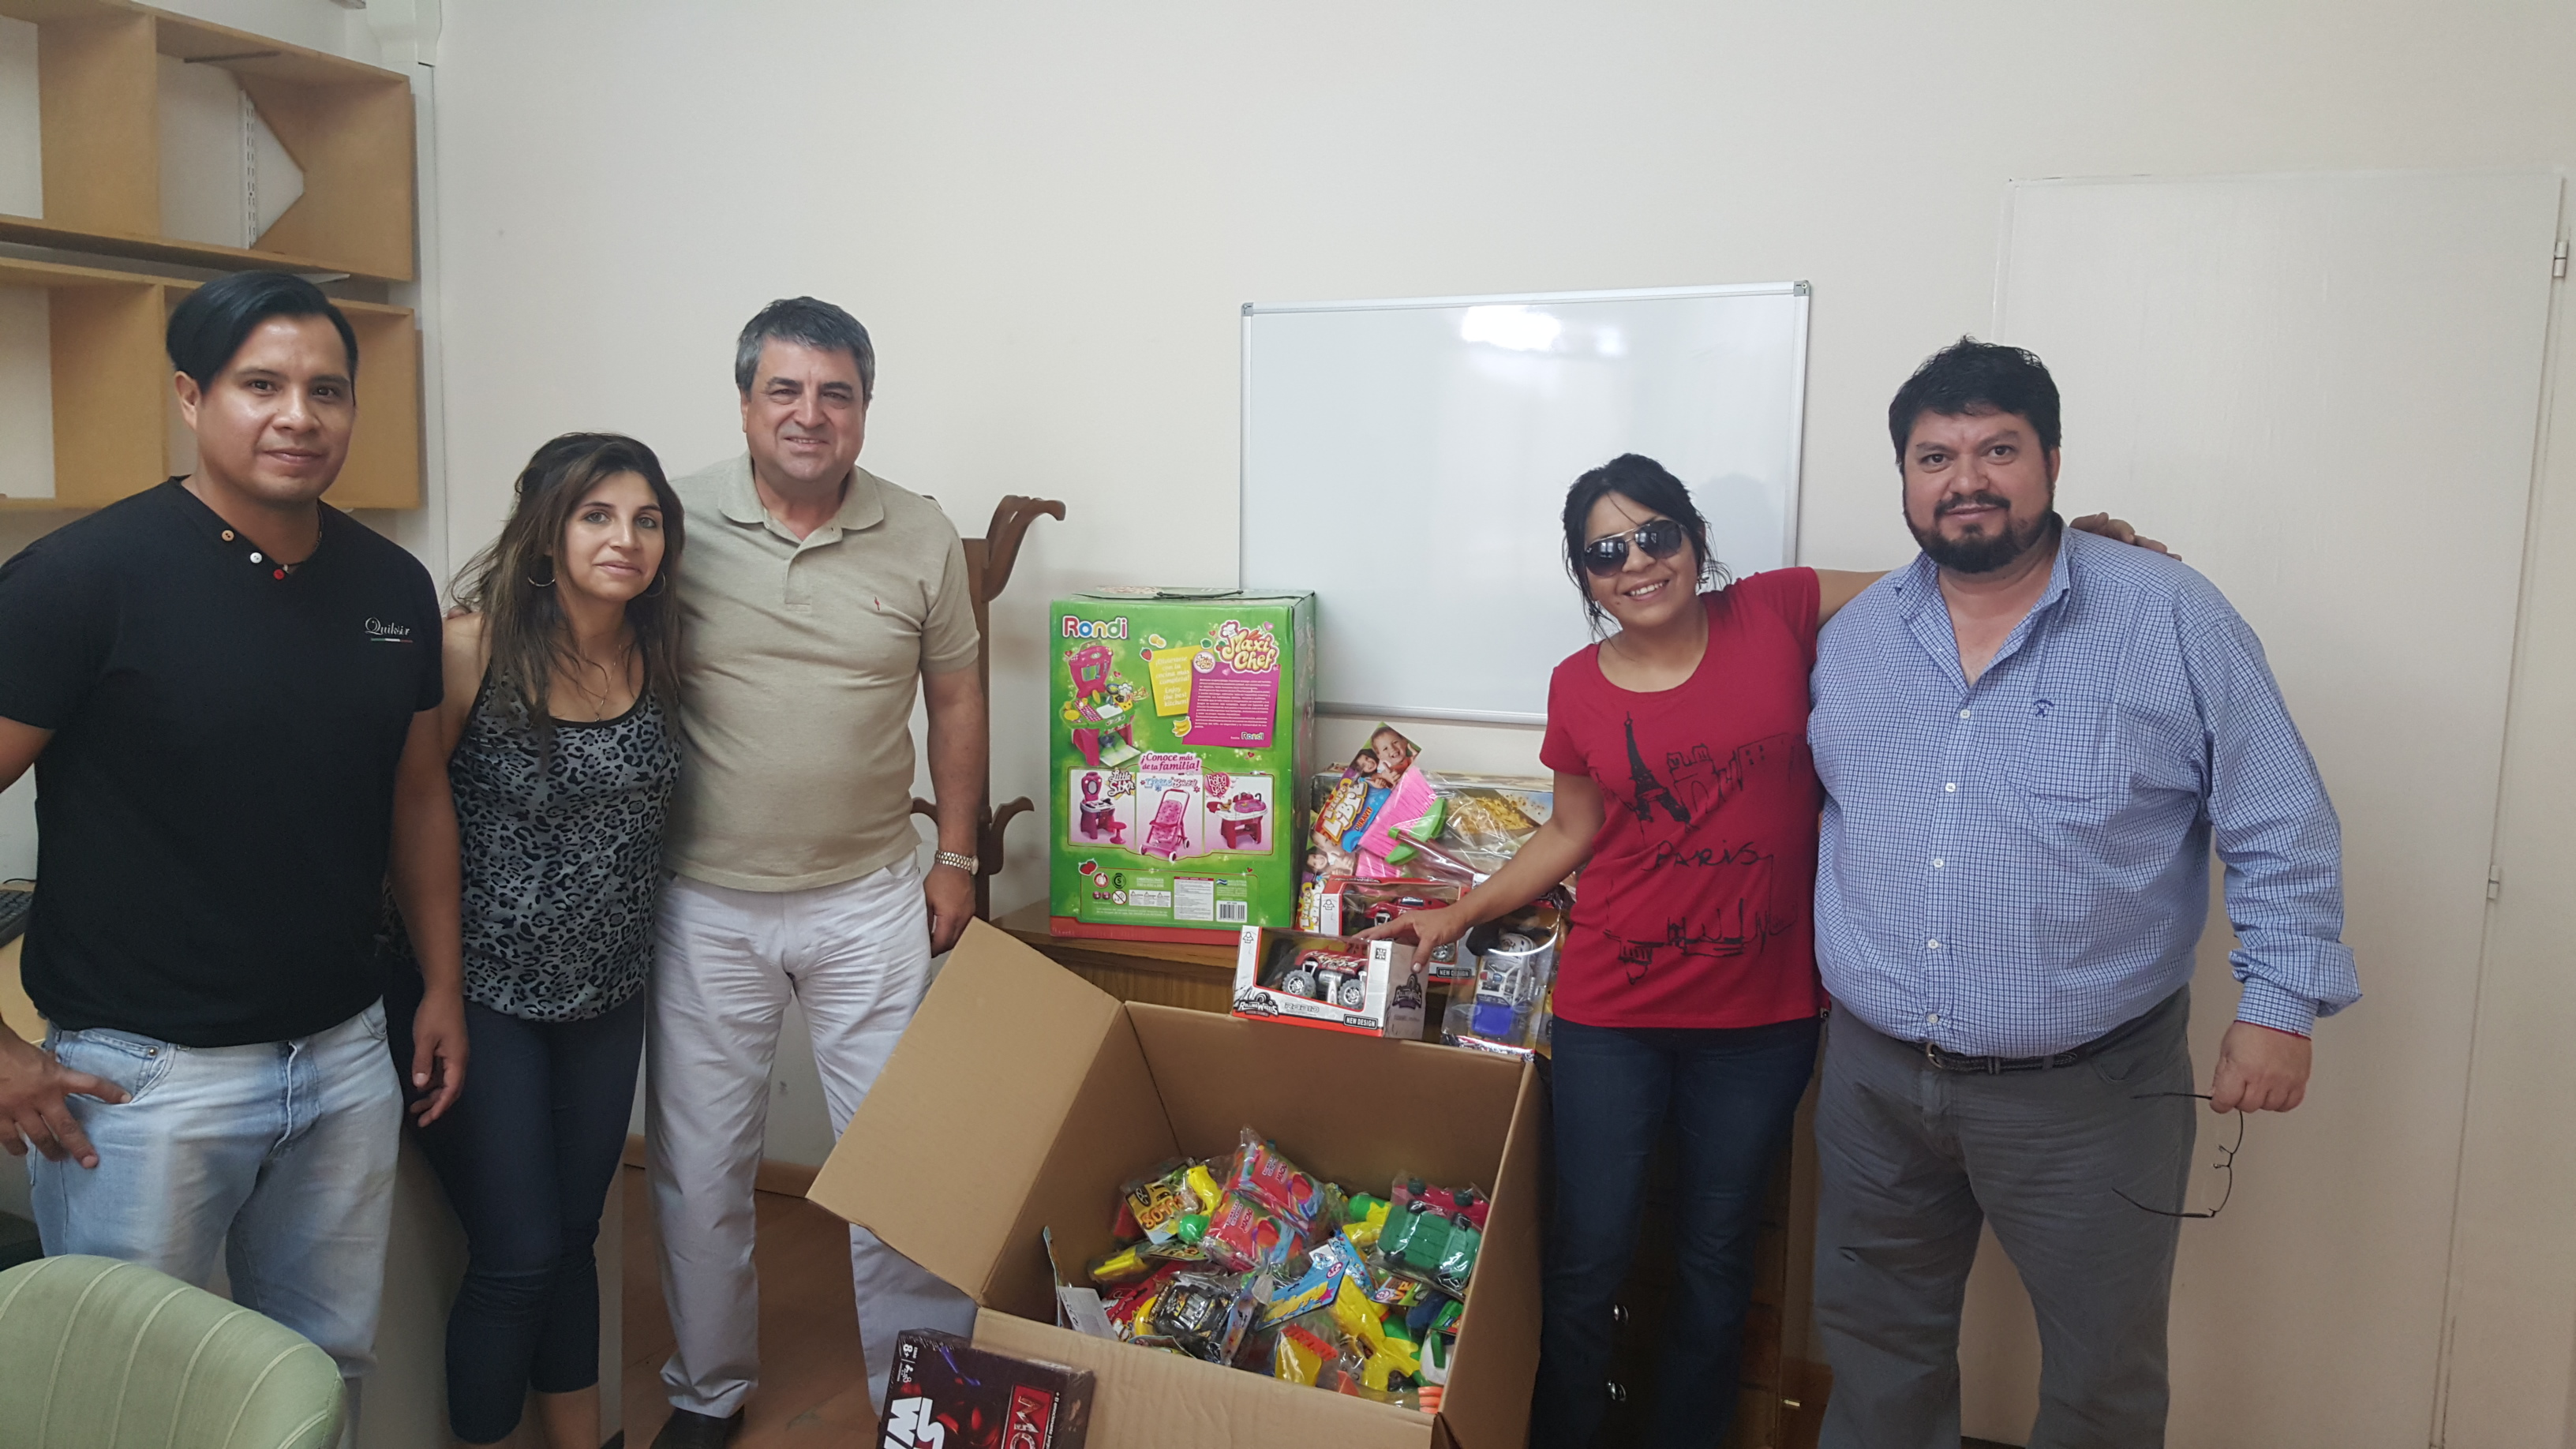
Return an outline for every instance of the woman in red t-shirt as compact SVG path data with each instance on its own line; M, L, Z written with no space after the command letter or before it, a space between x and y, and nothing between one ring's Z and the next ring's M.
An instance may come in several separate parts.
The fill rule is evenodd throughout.
M1714 1443L1731 1421L1765 1178L1810 1076L1825 999L1812 956L1812 902L1820 797L1807 741L1808 683L1820 618L1877 576L1787 568L1728 583L1685 486L1653 460L1628 454L1580 477L1564 507L1566 559L1597 630L1615 619L1619 630L1556 666L1541 758L1556 776L1553 817L1506 867L1451 908L1407 916L1381 930L1431 949L1524 905L1583 866L1555 988L1552 1068L1556 1185L1532 1445L1587 1446L1606 1410L1614 1299L1634 1249L1650 1153L1669 1125L1680 1145L1673 1212L1679 1275L1665 1327L1650 1444Z

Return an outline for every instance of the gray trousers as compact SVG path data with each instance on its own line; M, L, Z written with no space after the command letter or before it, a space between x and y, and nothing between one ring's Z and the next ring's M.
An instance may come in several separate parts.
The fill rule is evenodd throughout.
M2196 1103L2186 1097L2143 1094L2193 1092L2186 990L2107 1035L2092 1056L2066 1067L2017 1073L1963 1074L1932 1068L1919 1045L1885 1037L1843 1010L1830 1019L1815 1126L1821 1180L1814 1304L1833 1378L1820 1449L1955 1449L1960 1442L1959 1319L1982 1224L1990 1222L2034 1302L2042 1351L2040 1404L2030 1449L2142 1449L2163 1444L2167 1411L2167 1310L2180 1222L2121 1200L2179 1211L2192 1164Z

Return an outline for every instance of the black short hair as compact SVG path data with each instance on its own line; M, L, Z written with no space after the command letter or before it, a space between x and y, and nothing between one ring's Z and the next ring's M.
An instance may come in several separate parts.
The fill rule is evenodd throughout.
M1568 491L1563 516L1566 567L1583 600L1588 619L1597 634L1606 628L1607 616L1592 595L1582 560L1590 511L1602 496L1615 493L1681 524L1699 567L1699 587L1704 591L1713 583L1723 585L1730 577L1724 566L1710 554L1705 521L1684 483L1655 460L1634 453L1621 455L1581 475Z
M229 364L251 332L269 317L325 316L332 322L344 345L352 383L357 376L359 351L354 332L346 317L317 286L301 277L273 270L230 274L193 290L170 315L164 343L173 366L203 389Z
M770 339L792 342L819 350L842 350L850 353L860 377L863 400L872 400L876 364L871 340L864 326L841 307L806 295L773 301L748 322L739 337L735 373L739 392L751 392L764 343Z
M1924 361L1895 395L1888 412L1889 428L1900 472L1913 427L1925 411L1951 417L1987 412L2018 415L2028 420L2046 451L2056 451L2060 444L2060 401L2058 389L2043 362L2031 351L2007 345L1984 343L1966 335Z

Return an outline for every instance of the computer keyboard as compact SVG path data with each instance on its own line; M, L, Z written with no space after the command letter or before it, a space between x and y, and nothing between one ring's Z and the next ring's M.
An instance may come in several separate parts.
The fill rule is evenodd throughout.
M0 886L0 945L5 945L23 934L32 905L33 891L19 886Z

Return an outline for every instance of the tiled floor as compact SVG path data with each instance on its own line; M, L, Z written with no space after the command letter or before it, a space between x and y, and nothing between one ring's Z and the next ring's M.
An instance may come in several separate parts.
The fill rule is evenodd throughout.
M757 1196L759 1231L754 1263L761 1283L761 1383L747 1405L746 1425L735 1449L868 1449L876 1443L876 1417L867 1392L850 1282L847 1225L802 1199L763 1193ZM628 1235L624 1260L624 1409L628 1449L645 1449L670 1414L657 1376L674 1343L660 1288L658 1255L642 1169L627 1167L620 1173Z

